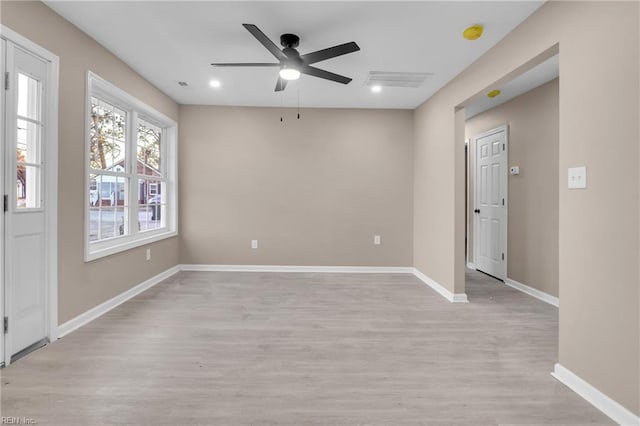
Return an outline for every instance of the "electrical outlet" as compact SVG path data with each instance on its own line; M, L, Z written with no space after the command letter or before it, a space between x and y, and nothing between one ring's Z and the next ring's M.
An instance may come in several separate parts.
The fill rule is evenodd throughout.
M258 247L258 240L251 240L251 248L253 249L257 249Z
M381 244L381 240L380 235L374 235L374 245L379 245Z
M147 248L146 251L146 259L147 261L151 260L151 248Z

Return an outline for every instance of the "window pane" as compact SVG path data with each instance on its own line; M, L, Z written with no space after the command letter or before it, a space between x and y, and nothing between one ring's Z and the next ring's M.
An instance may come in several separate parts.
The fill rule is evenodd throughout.
M154 205L155 206L139 206L139 231L142 232L148 231L160 228L160 221L156 220L155 216L160 214L158 210L159 207Z
M162 181L153 179L138 179L138 205L154 204L163 203L166 201L162 200L163 190L164 183Z
M161 176L161 143L162 129L139 118L137 142L137 156L138 160L137 169L138 174L144 175Z
M89 195L89 199L91 206L115 207L116 206L128 206L127 197L127 178L119 176L115 176L95 174L90 174Z
M17 114L20 116L29 118L38 121L40 120L40 85L38 81L26 75L19 73L18 76L18 97Z
M92 98L91 106L90 127L90 168L100 170L107 170L117 172L125 172L125 152L127 117L127 113L106 102L100 100L96 98Z
M18 119L17 122L16 159L18 163L40 163L40 125L30 122L24 120Z
M34 166L27 166L18 164L17 168L16 191L16 209L37 208L41 207L40 181L41 177L41 172L40 167Z
M89 238L91 242L97 241L129 234L127 193L128 181L126 177L95 174L90 174L89 189L89 195L90 213L89 222L90 234Z
M166 200L164 196L164 191L166 186L164 182L150 179L138 179L138 201L139 207L138 211L139 229L141 232L166 227L166 215L164 214L166 207Z
M90 207L90 242L95 242L128 234L125 222L126 214L126 209L121 207Z

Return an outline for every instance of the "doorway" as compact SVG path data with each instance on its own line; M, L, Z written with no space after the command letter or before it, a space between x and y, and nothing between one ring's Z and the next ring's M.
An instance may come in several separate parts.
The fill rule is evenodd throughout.
M0 361L7 365L57 337L57 120L58 58L25 38L3 26L0 33L0 64L4 86L2 93L2 149L4 160L0 163L3 194L3 210L1 255L2 299L3 337L0 341Z
M467 266L493 276L507 285L555 306L559 305L558 203L559 195L559 60L557 52L552 49L536 60L537 64L511 79L497 82L471 100L464 108L465 119L464 130L468 143L468 205L465 209L468 216L466 236L470 241L467 247Z

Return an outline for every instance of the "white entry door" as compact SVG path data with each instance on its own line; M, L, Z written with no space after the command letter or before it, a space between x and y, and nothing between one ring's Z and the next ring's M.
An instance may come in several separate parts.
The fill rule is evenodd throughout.
M5 327L6 363L10 362L12 357L26 349L46 343L48 328L44 186L46 141L45 114L45 103L47 75L47 61L8 41L4 48L6 65L5 92L4 184L5 274Z
M475 259L476 269L503 280L506 278L507 184L507 147L506 126L482 134L475 137L476 155L475 168L476 172L475 181L475 231L474 235L475 243Z

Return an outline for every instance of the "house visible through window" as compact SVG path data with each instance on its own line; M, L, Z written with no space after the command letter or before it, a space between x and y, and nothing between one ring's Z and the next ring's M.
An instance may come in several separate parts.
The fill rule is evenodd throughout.
M175 180L176 176L176 123L93 74L89 73L89 107L87 183L88 198L87 217L86 260L91 260L176 234Z

